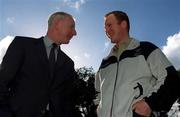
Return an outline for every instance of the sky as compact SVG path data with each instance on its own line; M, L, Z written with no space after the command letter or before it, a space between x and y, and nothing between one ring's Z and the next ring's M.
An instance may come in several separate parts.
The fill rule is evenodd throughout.
M180 0L35 0L0 0L0 63L4 55L8 46L12 40L16 36L25 36L38 38L42 36L46 35L47 27L47 23L49 16L53 13L57 11L62 11L67 12L74 16L76 22L76 26L77 36L72 38L69 44L63 45L61 47L64 52L72 58L75 63L75 68L79 68L84 66L89 67L93 67L96 72L100 65L103 58L108 55L112 45L109 40L106 36L104 32L104 15L109 12L115 10L121 10L127 13L129 17L130 21L130 36L135 38L141 41L149 41L160 47L165 54L172 63L176 68L176 69L180 69L180 4Z

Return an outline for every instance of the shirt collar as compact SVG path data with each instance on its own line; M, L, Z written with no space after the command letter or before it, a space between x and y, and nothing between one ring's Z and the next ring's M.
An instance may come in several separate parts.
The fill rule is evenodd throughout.
M124 39L119 45L119 48L116 44L115 46L114 44L113 51L123 50L128 47L128 46L130 43L132 39L133 38L126 38L128 39Z
M51 47L53 43L52 39L51 39L46 35L43 39L44 42L46 47Z

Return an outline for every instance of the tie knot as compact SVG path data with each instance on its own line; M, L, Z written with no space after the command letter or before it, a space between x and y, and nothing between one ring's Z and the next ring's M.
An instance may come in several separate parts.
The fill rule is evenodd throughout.
M57 44L53 43L52 45L52 49L53 47L55 49L57 46Z

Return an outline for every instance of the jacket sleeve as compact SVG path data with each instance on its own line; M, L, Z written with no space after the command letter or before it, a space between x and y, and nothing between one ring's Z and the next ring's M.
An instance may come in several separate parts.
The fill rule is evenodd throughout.
M95 104L98 105L100 101L101 96L100 95L100 79L99 74L100 76L99 70L96 74L95 79L95 88L98 93L97 95L97 99L95 100Z
M180 87L180 79L178 76L177 72L173 66L171 64L166 57L159 48L157 48L148 56L147 61L153 76L154 77L156 81L154 85L153 86L153 90L149 97L145 97L145 101L148 103L152 110L157 111L169 111L174 102L176 101L179 96L178 90Z
M9 95L9 93L11 89L10 87L13 80L14 80L19 68L20 68L21 65L23 61L22 49L22 45L20 41L22 39L17 39L17 36L12 42L8 48L6 53L1 64L0 71L0 106L7 103L7 100L6 100Z

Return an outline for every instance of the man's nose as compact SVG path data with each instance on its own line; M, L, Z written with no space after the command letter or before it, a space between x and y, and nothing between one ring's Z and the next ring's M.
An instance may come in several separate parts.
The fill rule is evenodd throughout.
M77 34L76 30L74 30L73 33L74 36L78 35Z

